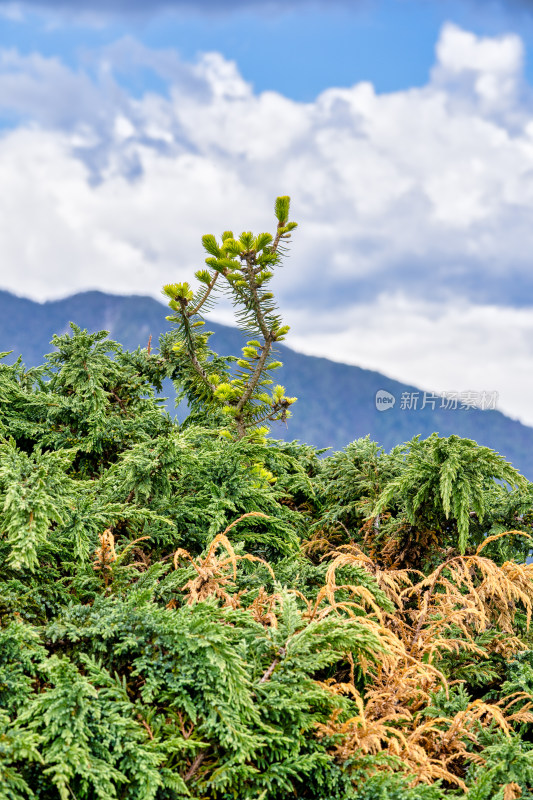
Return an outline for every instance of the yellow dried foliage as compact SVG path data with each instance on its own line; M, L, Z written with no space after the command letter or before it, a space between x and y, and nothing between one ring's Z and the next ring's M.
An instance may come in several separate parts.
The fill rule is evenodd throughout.
M480 726L494 725L509 736L512 722L524 722L533 720L530 702L515 714L508 713L510 709L500 703L492 704L476 700L451 718L439 717L427 719L421 712L427 707L430 699L428 689L436 689L431 686L432 673L424 673L413 665L412 670L404 669L401 674L384 671L380 675L382 686L374 686L361 697L351 683L337 684L330 682L324 684L330 691L351 696L357 706L358 715L340 722L340 712L336 710L328 723L317 727L318 736L335 737L338 743L331 750L333 756L340 761L346 761L358 753L364 755L381 753L397 758L407 772L415 777L416 782L431 783L440 779L466 790L463 779L465 766L472 761L483 764L483 758L467 749L469 743L476 744ZM416 684L417 677L425 678L425 688ZM523 695L513 700L524 699Z
M143 536L131 542L117 554L115 547L115 539L111 528L107 528L102 534L99 534L100 546L96 548L94 553L95 559L92 565L95 571L103 570L104 576L104 580L107 588L113 567L119 564L134 547L137 552L138 560L129 566L142 570L146 569L149 564L149 559L140 549L135 547L139 542L151 538L148 536Z
M522 791L519 785L513 782L511 782L504 787L504 800L518 800L522 795Z
M445 653L465 651L486 659L486 652L475 643L476 635L486 630L501 631L493 640L492 649L510 657L526 647L514 627L515 613L522 608L529 626L533 607L533 566L507 562L500 566L481 554L486 544L503 535L515 535L510 532L486 540L474 554L449 558L428 576L415 583L416 571L381 569L355 545L344 546L328 555L332 560L327 572L326 583L313 607L308 604L308 614L316 617L329 613L354 614L357 607L367 612L357 619L372 628L387 648L387 654L376 663L362 665L372 674L363 698L358 694L351 669L350 680L331 680L320 684L330 692L351 697L358 710L357 715L345 720L337 710L327 724L318 726L317 735L336 738L331 753L341 761L363 754L383 754L396 757L417 782L430 783L440 779L449 785L466 789L463 778L469 761L484 762L474 750L481 727L495 726L509 736L512 724L533 722L533 703L528 695L516 694L494 704L477 700L451 718L430 718L424 713L431 701L431 695L442 687L448 692L447 680L437 666ZM361 586L336 585L335 571L348 564L356 564L369 572L396 607L395 614L385 614L375 607ZM354 602L336 603L335 594L340 588L353 595ZM519 797L516 784L508 784L505 790L509 800ZM519 711L512 710L520 700Z
M115 561L117 557L115 549L115 539L111 528L107 528L103 533L99 534L100 546L95 549L93 567L96 570L103 570L110 569L110 565Z
M225 586L233 585L236 578L238 562L244 560L262 563L274 577L271 567L266 561L250 554L237 555L231 543L227 537L227 533L237 524L244 519L250 517L268 517L264 514L259 512L250 512L241 516L227 527L224 532L217 534L211 543L206 554L203 558L193 558L187 550L179 548L174 552L173 562L176 570L179 566L180 560L188 561L194 568L197 574L182 587L182 591L187 592L187 604L192 604L204 600L211 595L220 599L226 606L235 607L239 604L239 595L227 593ZM220 556L217 552L221 546L225 550L226 556Z
M348 655L349 671L319 684L330 693L351 698L358 713L346 720L337 708L328 723L316 726L319 737L334 737L330 753L341 762L358 755L387 755L383 768L404 769L416 782L429 784L440 779L448 785L466 790L464 775L469 762L484 763L475 746L481 729L492 725L508 736L513 724L533 723L533 703L530 697L519 693L494 704L476 700L452 717L428 717L426 712L434 693L443 688L448 694L449 685L439 665L446 653L464 651L484 660L487 654L475 641L477 635L487 630L494 631L491 648L508 658L526 646L513 626L517 608L524 609L528 626L533 612L533 566L506 562L500 567L481 553L491 537L471 555L450 557L427 577L414 570L381 568L355 544L340 546L323 556L330 559L323 586L311 600L297 590L290 590L304 605L304 619L318 621L333 613L357 618L359 623L369 628L383 645L385 651L376 663L360 658L358 665L369 677L364 697L357 692L353 659ZM174 566L187 561L197 573L183 587L188 605L215 595L225 607L242 607L244 593L232 591L239 560L264 563L274 578L270 565L253 555L236 555L227 535L231 528L247 516L266 516L254 513L243 515L214 538L205 555L197 559L181 548L174 553ZM337 571L354 564L369 573L396 608L393 614L381 610L368 586L337 582ZM261 587L253 602L246 607L256 622L275 629L284 598ZM516 783L505 786L507 800L521 797ZM108 538L101 544L102 558L111 558L112 543Z
M265 627L278 628L278 621L276 613L276 608L281 605L282 599L280 595L276 593L269 595L262 586L256 598L247 609L251 614L254 620Z
M310 538L302 542L301 548L303 553L309 558L313 559L315 558L319 559L340 545L343 539L345 539L344 533L347 532L343 524L339 522L338 526L325 529L322 528L315 531Z
M416 570L396 569L390 569L384 570L378 567L374 561L355 544L341 546L336 550L326 555L334 561L328 569L328 574L334 576L335 570L343 566L352 565L362 567L374 577L378 586L389 598L395 605L400 605L403 588L412 586L412 575L416 574Z
M474 555L451 557L426 578L402 593L408 597L418 596L419 609L412 616L417 618L411 649L422 648L426 653L428 647L435 647L430 642L438 642L441 649L455 646L452 640L446 640L445 631L453 626L460 628L464 638L458 646L474 647L473 636L493 626L507 635L506 652L508 656L526 647L515 634L514 620L518 608L522 607L526 613L526 622L529 629L533 608L533 565L506 562L501 566L480 554L487 544L504 535L525 534L512 531L488 538L481 544Z

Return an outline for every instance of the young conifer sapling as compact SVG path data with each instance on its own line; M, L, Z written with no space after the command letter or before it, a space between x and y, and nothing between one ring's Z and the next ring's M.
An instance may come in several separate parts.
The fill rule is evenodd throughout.
M166 318L178 324L177 340L173 347L178 363L181 381L189 402L209 408L218 408L230 418L229 431L239 440L252 430L267 431L260 425L280 420L285 421L290 414L289 408L297 399L286 396L284 386L272 385L271 372L283 365L273 358L275 344L284 340L290 326L283 325L269 287L275 268L280 266L285 249L284 245L298 224L289 220L290 197L277 197L275 205L277 224L276 234L243 232L237 239L230 230L224 232L219 243L214 235L206 235L201 239L208 256L205 260L206 267L194 273L200 285L194 292L188 282L165 285L163 291L174 314ZM211 307L217 288L229 294L235 308L238 327L250 338L242 349L241 357L219 358L208 349L209 333L202 330L205 323L201 315Z

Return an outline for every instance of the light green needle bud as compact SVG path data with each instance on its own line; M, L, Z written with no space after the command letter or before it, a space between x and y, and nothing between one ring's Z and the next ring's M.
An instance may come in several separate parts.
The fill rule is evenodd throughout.
M199 270L195 273L195 277L201 282L205 284L209 284L212 278L210 272L207 270L203 269ZM217 261L214 259L208 259L211 261Z
M218 245L215 238L212 234L202 236L202 242L205 249L210 254L215 257L219 257L221 253Z
M254 249L258 252L262 250L266 247L271 244L273 240L272 236L268 233L260 233L256 238L254 244Z
M173 299L177 296L178 288L181 284L165 284L162 289L162 293L172 299Z
M250 232L243 232L240 237L240 242L244 250L251 250L253 246L254 242L254 235Z
M282 225L285 225L288 219L290 206L290 197L286 196L281 196L276 199L275 206L275 213L278 220Z
M234 239L229 238L224 241L222 251L224 253L231 256L238 256L244 249L242 243Z
M274 401L277 402L281 401L283 399L285 392L285 387L284 387L280 385L276 385L273 390L272 396Z

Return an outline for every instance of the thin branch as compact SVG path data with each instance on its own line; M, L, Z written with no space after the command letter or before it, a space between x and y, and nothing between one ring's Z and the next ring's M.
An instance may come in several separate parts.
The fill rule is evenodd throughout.
M244 392L237 404L236 409L239 414L250 397L257 386L261 377L265 363L271 351L273 341L270 332L265 338L265 343L262 347L262 353L258 360L253 373L248 381Z
M282 235L282 230L288 222L286 220L285 223L278 222L277 229L277 234L275 239L270 249L272 252L276 252L280 242Z
M264 683L268 681L272 675L276 667L280 662L281 659L285 656L286 652L285 648L283 646L279 651L279 656L274 659L261 678L259 683Z
M194 760L191 766L183 778L184 782L188 782L193 776L196 772L207 755L205 750L199 753Z
M197 358L194 348L194 343L190 328L189 319L188 314L186 310L187 302L184 298L179 298L180 308L183 324L185 330L188 347L188 352L191 363L197 373L201 378L207 387L214 393L215 389L214 385L210 382L206 372L204 371Z
M146 721L143 718L139 712L137 716L138 719L145 728L147 731L150 739L153 740L154 736L152 731L150 727Z
M288 404L287 406L286 401L281 401L271 406L270 410L262 416L257 418L253 418L253 424L258 426L261 422L268 421L285 421L284 417L274 417L281 412L287 412Z
M213 288L220 273L217 271L209 284L207 289L203 297L199 301L195 308L188 312L187 311L187 316L190 317L197 314L208 298Z
M122 410L124 411L125 409L124 403L114 390L111 390L110 393L116 400Z
M253 270L253 263L249 260L251 256L245 256L245 270L248 275L248 282L254 303L255 308L254 308L257 321L264 339L266 340L271 333L268 328L267 324L262 312L260 305L260 301L257 292L258 287L255 278Z

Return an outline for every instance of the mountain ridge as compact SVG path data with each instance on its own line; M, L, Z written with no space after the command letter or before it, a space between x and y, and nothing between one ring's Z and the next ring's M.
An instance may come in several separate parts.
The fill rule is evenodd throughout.
M533 479L533 429L495 410L430 408L402 409L400 399L403 393L424 392L416 387L387 377L379 372L320 357L301 354L283 345L278 345L283 365L275 376L298 400L287 426L274 426L273 437L301 440L320 448L340 449L356 438L368 435L387 450L419 434L424 439L436 430L442 437L454 434L472 439L501 453L528 478ZM0 290L0 351L13 350L11 360L21 355L25 365L32 366L42 363L44 355L52 349L50 343L53 334L67 332L70 321L91 331L104 329L127 350L145 345L152 334L152 346L156 346L160 334L169 329L166 307L153 298L145 296L110 295L96 290L79 293L63 299L40 303ZM237 329L207 320L207 327L212 331L211 348L223 355L237 354L244 340L241 332ZM383 412L376 408L376 393L381 390L395 396L395 406ZM170 411L174 406L174 391L168 381L165 387Z

